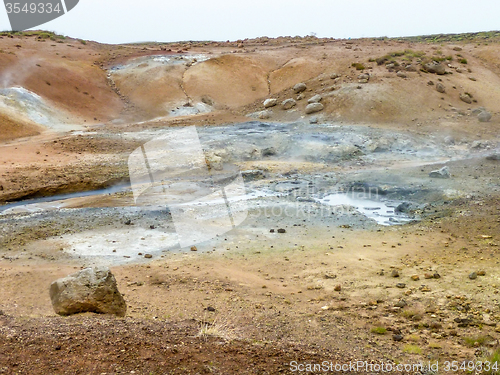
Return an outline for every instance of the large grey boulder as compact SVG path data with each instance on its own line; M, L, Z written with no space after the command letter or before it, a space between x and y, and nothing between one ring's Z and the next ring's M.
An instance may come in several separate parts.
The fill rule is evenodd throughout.
M304 83L297 83L293 88L294 93L298 94L306 90L307 88L306 84Z
M307 105L305 109L305 113L308 114L310 114L318 112L323 110L324 108L323 104L319 103L312 103L308 105Z
M450 178L450 175L449 168L446 166L442 168L441 169L432 171L429 173L429 177L434 178Z
M290 98L291 99L287 99L281 103L282 108L285 110L291 109L292 108L296 105L296 101L294 99Z
M118 290L115 278L111 272L107 267L98 267L94 268L88 268L55 281L50 285L50 296L54 310L57 314L65 316L79 313L90 312L105 314L113 314L119 316L125 316L127 307L122 295Z

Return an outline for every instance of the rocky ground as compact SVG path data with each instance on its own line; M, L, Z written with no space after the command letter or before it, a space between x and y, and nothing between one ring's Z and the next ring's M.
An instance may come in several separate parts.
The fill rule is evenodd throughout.
M293 373L291 363L345 363L356 360L378 363L440 363L442 374L445 361L499 361L500 331L498 236L500 225L498 144L500 84L497 33L412 39L342 40L307 38L256 39L229 43L192 43L109 46L42 33L1 35L0 71L3 83L0 92L0 201L5 202L106 188L128 182L128 157L132 151L168 128L195 124L212 161L220 157L242 169L248 191L268 194L250 200L248 219L239 227L192 250L166 246L174 225L164 210L145 212L136 207L129 188L91 196L72 196L27 211L25 203L0 213L0 373L45 374L168 374ZM48 292L50 283L89 265L110 265L129 309L123 319L88 313L64 318L54 314ZM375 187L381 198L410 203L405 213L411 221L403 225L382 226L353 210L334 211L317 202L335 191ZM429 173L447 165L451 178L430 178ZM430 61L440 62L444 73Z

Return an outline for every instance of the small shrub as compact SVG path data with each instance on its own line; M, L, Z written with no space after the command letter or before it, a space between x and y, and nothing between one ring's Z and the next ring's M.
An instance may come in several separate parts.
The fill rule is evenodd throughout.
M87 41L80 39L79 42L84 45L88 44L87 43Z
M447 55L446 60L451 61L453 60L453 58L450 54L450 56L448 56Z
M364 70L365 68L365 66L361 63L352 63L352 67L355 67L357 71L358 70Z
M383 327L379 326L375 327L374 326L371 330L371 333L382 335L384 335L387 331L387 329Z
M463 58L458 61L462 64L467 64L467 62L468 64L467 59Z

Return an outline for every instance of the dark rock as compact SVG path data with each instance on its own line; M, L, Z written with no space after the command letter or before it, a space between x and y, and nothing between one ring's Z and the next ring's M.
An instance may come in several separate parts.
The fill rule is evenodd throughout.
M153 257L153 255L151 254L146 254L145 253L144 258L148 259L152 259Z
M396 278L400 276L399 272L397 271L399 270L394 269L393 271L392 269L391 276L392 277Z
M400 283L396 284L397 289L398 288L403 289L406 287L406 284L403 283Z
M473 273L470 273L468 277L469 277L469 279L473 280L477 279L478 275L476 272L471 272Z
M286 233L286 230L284 229L278 229L278 233L282 234Z
M403 340L404 338L404 336L400 334L396 334L394 335L393 336L393 340L397 342L399 342Z

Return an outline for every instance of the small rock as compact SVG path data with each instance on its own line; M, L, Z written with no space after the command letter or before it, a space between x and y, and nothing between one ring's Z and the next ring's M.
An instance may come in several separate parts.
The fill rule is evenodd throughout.
M296 106L296 101L294 99L290 98L291 99L287 99L282 102L281 105L284 110L288 110Z
M466 94L460 94L460 100L461 100L466 103L469 104L473 103L472 102L472 99L470 95Z
M482 270L478 271L477 272L477 276L484 276L486 275L486 271Z
M417 275L412 275L411 278L413 281L416 281L420 280L419 276Z
M445 93L446 89L445 91L445 86L441 83L437 83L436 86L436 90L440 93Z
M153 255L151 254L146 254L145 253L144 258L149 259L153 258Z
M194 252L198 250L196 246L193 246L189 249Z
M394 269L393 271L392 269L391 276L392 277L396 278L400 276L399 272L397 271L399 270Z
M323 110L324 108L323 104L319 103L313 103L306 106L305 111L306 114L310 114L318 112Z
M308 100L308 102L309 104L314 103L318 103L324 98L321 95L317 94L315 95Z
M441 169L432 171L429 173L429 177L434 178L450 178L450 175L449 168L446 166L442 168Z
M314 116L310 118L309 123L312 124L317 124L318 122L318 118L315 116Z
M271 111L266 110L258 112L257 117L260 119L269 119L271 117L272 113Z
M286 233L286 230L281 228L282 229L278 229L278 233L282 234Z
M399 342L403 340L404 338L404 336L400 334L396 334L394 335L393 336L393 340L397 342Z
M127 222L126 220L124 224L127 225L132 225L132 224L131 220L127 220Z
M396 284L397 289L398 288L403 289L406 287L406 284L403 283L400 283Z
M471 273L470 273L468 277L469 277L469 279L473 280L477 279L478 275L477 272L473 272Z
M405 300L401 300L399 301L393 305L395 306L393 307L403 308L407 306L407 304Z
M400 71L398 71L397 74L398 77L403 78L407 78L407 76L404 72Z
M210 306L209 306L204 309L207 311L212 312L216 312L216 309L214 307Z
M444 139L445 144L450 145L456 144L455 143L455 139L451 136L446 136Z
M417 67L414 67L416 66L409 64L411 65L408 65L405 67L406 71L411 72L415 72L417 71Z
M330 79L335 79L340 77L341 75L336 73L332 73L330 76Z
M342 288L340 284L339 284L334 287L334 291L337 291L338 292L342 290Z
M293 88L294 93L298 94L306 90L307 88L306 84L304 83L297 83Z
M441 64L436 62L432 62L430 63L424 64L423 66L426 71L430 73L434 73L440 75L444 75L446 72L445 66L444 66Z
M478 120L481 122L489 122L491 120L492 116L490 112L486 111L482 111L478 116Z
M274 229L270 229L270 233L275 233L275 230Z
M495 329L496 332L500 333L500 324L498 324Z
M424 278L427 279L433 279L434 277L434 275L430 273L425 273Z
M440 274L436 272L436 273L433 274L433 278L436 279L440 279L441 277L441 275Z
M264 107L267 108L273 107L277 105L278 102L277 99L271 98L270 99L266 99L263 103Z

